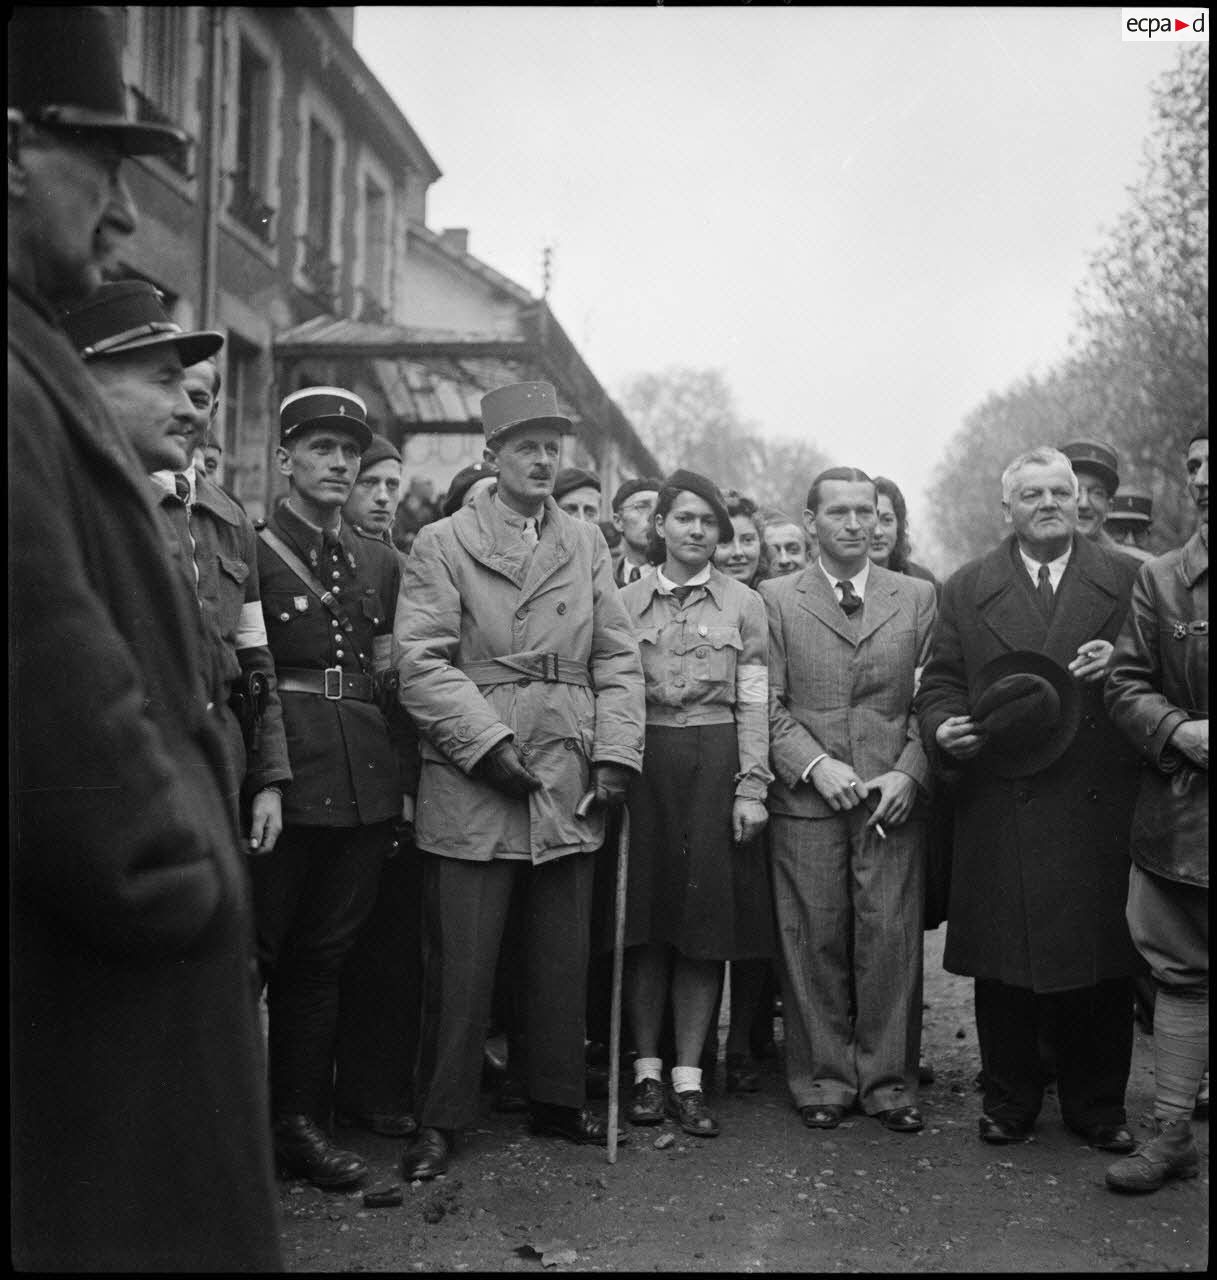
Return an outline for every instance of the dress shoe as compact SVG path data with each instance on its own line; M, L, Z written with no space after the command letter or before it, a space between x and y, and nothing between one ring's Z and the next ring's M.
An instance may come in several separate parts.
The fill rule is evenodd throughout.
M717 1136L720 1130L717 1121L705 1104L704 1093L700 1090L691 1090L679 1092L669 1088L665 1096L665 1109L668 1115L679 1123L682 1130L694 1136L703 1137Z
M280 1171L287 1176L305 1179L321 1189L342 1188L360 1183L368 1172L366 1164L359 1155L334 1146L311 1117L304 1115L279 1116L273 1124L273 1143L276 1163Z
M528 1110L529 1102L526 1088L523 1083L508 1076L500 1084L496 1091L492 1107L495 1112L505 1114L522 1113Z
M531 1106L530 1129L534 1134L559 1136L580 1145L606 1145L609 1131L607 1121L595 1115L586 1109L533 1102ZM618 1142L625 1141L627 1135L619 1131Z
M630 1101L627 1106L626 1115L631 1124L640 1125L654 1125L663 1123L665 1114L663 1085L657 1079L646 1078L635 1083L632 1088Z
M979 1122L979 1136L982 1141L994 1144L1008 1144L1025 1142L1031 1140L1032 1134L1031 1127L996 1119L987 1115L981 1115Z
M847 1113L847 1107L837 1104L820 1104L816 1105L805 1105L798 1110L804 1125L810 1128L827 1129L834 1129L839 1126Z
M725 1079L727 1093L754 1093L760 1090L759 1073L755 1064L749 1061L748 1056L741 1054L728 1054L726 1060L726 1070Z
M1198 1176L1200 1166L1199 1154L1188 1119L1180 1119L1167 1124L1155 1121L1156 1135L1132 1154L1108 1167L1105 1177L1107 1186L1115 1191L1141 1193L1157 1191L1171 1178L1188 1179Z
M1132 1134L1127 1128L1121 1125L1107 1125L1102 1124L1073 1130L1086 1139L1088 1145L1094 1148L1120 1154L1126 1154L1134 1151L1136 1144Z
M345 1128L359 1128L382 1136L394 1138L403 1138L412 1136L418 1130L418 1123L414 1116L407 1111L396 1112L390 1111L365 1114L344 1110L335 1110L335 1124Z
M916 1106L908 1105L875 1113L875 1118L888 1129L894 1132L910 1133L919 1131L924 1128L924 1119Z
M401 1158L402 1177L407 1181L432 1179L447 1172L449 1155L452 1144L450 1135L444 1130L431 1127L422 1127L408 1147L404 1151Z

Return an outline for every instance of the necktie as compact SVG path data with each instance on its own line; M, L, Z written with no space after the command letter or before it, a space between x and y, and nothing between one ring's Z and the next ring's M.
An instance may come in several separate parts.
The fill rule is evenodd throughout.
M176 494L183 504L188 504L189 500L190 488L189 483L185 475L181 473L176 473L174 477L174 484Z
M672 596L682 605L694 588L690 585L674 586L671 590Z
M534 549L538 545L539 537L536 518L529 517L524 519L524 525L521 536L527 547Z
M164 508L174 528L192 586L197 593L198 572L194 557L195 545L189 526L189 484L185 476L179 473L174 475L174 485L176 500L167 496L164 501Z
M1050 617L1053 611L1054 601L1054 593L1051 583L1049 567L1045 564L1041 564L1038 570L1038 578L1037 593L1041 606L1046 617Z
M638 580L641 575L641 568L634 564L630 569L627 578L627 584Z
M850 617L862 607L863 601L855 592L850 581L842 580L836 583L841 593L840 605L844 613Z

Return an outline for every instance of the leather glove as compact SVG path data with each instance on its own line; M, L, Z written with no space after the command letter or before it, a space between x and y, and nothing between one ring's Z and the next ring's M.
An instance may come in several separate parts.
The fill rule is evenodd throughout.
M542 781L529 771L517 749L510 741L504 740L495 745L478 761L473 770L474 775L503 793L518 799L526 799L533 792L542 787Z
M590 784L594 797L592 806L610 810L620 809L625 802L631 771L622 765L611 763L599 763L592 766Z

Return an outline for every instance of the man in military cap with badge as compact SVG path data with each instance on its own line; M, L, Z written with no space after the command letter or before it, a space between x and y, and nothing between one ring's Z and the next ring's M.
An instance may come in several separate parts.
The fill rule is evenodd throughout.
M498 466L498 492L480 492L470 505L421 530L407 563L395 628L401 699L420 729L423 756L416 826L418 847L424 851L424 1020L420 1066L420 1131L402 1158L406 1178L431 1178L445 1171L455 1133L476 1119L482 1058L496 963L509 903L519 894L525 917L527 1081L532 1128L580 1143L605 1143L608 1126L585 1109L585 993L595 852L604 838L604 810L622 804L628 777L640 768L646 714L638 646L613 581L610 554L597 525L565 516L551 497L568 419L559 412L553 386L532 381L498 388L481 399L487 458ZM594 808L585 818L576 813L589 790Z
M293 780L284 800L284 831L274 851L251 862L260 955L267 984L272 1122L276 1156L282 1171L330 1189L362 1180L367 1168L359 1155L334 1147L326 1136L342 963L374 902L383 859L392 846L394 825L404 816L399 756L385 713L393 615L401 576L394 549L357 534L341 517L359 470L360 455L373 440L362 399L341 387L308 387L286 397L281 405L278 465L290 490L259 534L259 568L268 641L275 662Z
M1109 514L1112 499L1119 487L1118 458L1116 451L1110 444L1093 439L1080 439L1060 446L1060 451L1069 459L1078 483L1076 519L1078 533L1108 550L1121 550L1104 527Z
M11 967L12 1260L17 1271L145 1272L278 1270L282 1265L267 1127L264 1064L253 977L251 918L222 730L201 676L206 656L198 603L168 549L168 530L152 505L145 466L108 411L55 313L92 295L137 223L120 167L126 156L173 152L186 140L178 130L129 120L112 18L98 7L16 7L8 21L9 517L11 628L9 677L12 756Z
M975 980L976 1021L983 1066L984 1107L978 1134L985 1143L1027 1142L1044 1100L1040 1033L1054 1052L1062 1120L1093 1147L1121 1153L1132 1149L1124 1102L1132 1049L1132 976L1139 966L1124 916L1128 841L1138 769L1135 754L1103 710L1102 681L1127 608L1135 563L1078 534L1078 483L1070 457L1053 448L1037 448L1014 458L1002 475L1002 509L1013 534L995 550L959 569L944 586L937 629L915 703L923 741L938 776L955 793L954 857L944 965Z
M198 417L187 390L186 369L214 355L224 340L219 332L184 333L166 314L157 291L148 282L134 280L105 283L89 301L66 310L62 324L87 365L120 429L127 434L152 481L154 498L174 529L172 549L196 598L211 649L204 673L223 721L231 756L230 796L241 801L250 852L269 852L281 829L281 794L291 777L272 660L268 649L260 599L256 535L245 511L192 466L193 450L201 437Z
M1146 490L1125 485L1112 497L1108 515L1104 528L1123 553L1143 562L1155 556L1148 546L1148 539L1152 524L1153 495Z

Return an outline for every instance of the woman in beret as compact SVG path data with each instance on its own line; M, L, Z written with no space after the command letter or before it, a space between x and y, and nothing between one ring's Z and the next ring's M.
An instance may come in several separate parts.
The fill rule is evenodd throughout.
M715 548L735 535L730 515L717 488L703 476L681 469L666 479L656 505L650 557L658 572L624 587L622 596L640 644L646 683L647 725L643 772L630 786L631 859L626 918L626 1003L638 1052L628 1118L635 1124L661 1124L666 1113L695 1137L715 1136L719 1125L705 1104L698 1062L717 999L724 961L769 956L773 943L768 884L759 834L768 817L763 803L772 777L768 767L768 634L764 606L755 592L712 566ZM675 1053L668 1090L664 1090L658 1039L670 995L675 1020Z

